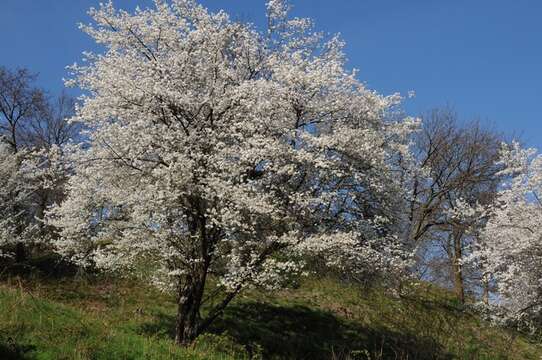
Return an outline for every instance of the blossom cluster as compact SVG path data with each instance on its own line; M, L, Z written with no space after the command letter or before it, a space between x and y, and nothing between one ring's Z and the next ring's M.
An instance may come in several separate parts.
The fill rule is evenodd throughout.
M85 66L74 65L71 83L87 91L73 119L87 129L86 142L70 150L74 173L67 184L68 198L50 211L49 224L61 230L55 244L57 251L82 265L149 274L149 278L164 287L210 272L217 275L223 285L233 290L251 284L275 287L286 275L301 271L303 254L324 253L330 266L357 271L398 267L407 256L399 235L405 203L400 180L396 175L395 158L408 159L408 138L417 125L415 120L387 121L388 116L400 101L399 95L382 96L366 88L353 71L346 71L342 40L336 36L328 38L313 30L311 20L288 17L289 4L278 0L267 2L268 30L260 33L253 25L232 20L223 10L213 14L193 0L174 0L170 2L156 1L153 9L138 9L134 14L115 10L110 2L90 11L95 23L80 27L107 50L102 54L85 53Z

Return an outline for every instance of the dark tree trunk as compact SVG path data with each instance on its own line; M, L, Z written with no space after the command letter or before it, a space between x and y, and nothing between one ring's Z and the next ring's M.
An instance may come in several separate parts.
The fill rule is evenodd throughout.
M205 283L204 279L192 278L188 277L183 285L181 285L178 296L178 311L176 319L175 332L175 341L177 344L186 345L190 344L199 334L200 310Z
M483 295L483 302L485 305L489 305L489 289L488 284L484 284Z
M461 260L462 260L462 231L454 229L453 232L453 254L452 265L454 285L454 290L457 297L461 303L465 303L464 285Z
M15 260L17 263L21 263L25 261L26 261L26 250L23 243L21 242L17 242L15 250Z
M200 209L200 203L197 203L195 212L189 217L191 220L189 224L192 235L199 240L198 248L199 252L199 256L202 262L194 267L191 273L180 279L178 298L178 311L176 319L175 332L175 341L177 344L186 345L194 341L200 332L200 320L201 322L200 310L204 293L208 269L209 269L210 257L209 239L206 230L206 220Z
M223 299L210 310L205 319L201 319L200 310L202 305L207 277L212 258L212 253L219 238L216 231L209 231L206 226L206 219L200 203L195 201L195 211L189 215L189 221L190 233L199 240L198 246L198 250L201 262L193 268L189 274L181 278L179 283L178 298L178 309L175 326L175 342L180 345L189 345L204 331L208 328L211 323L223 313L223 311L234 298L244 287L240 284L226 292ZM271 245L261 253L255 264L259 265L276 249Z
M489 297L490 293L489 284L489 277L486 273L483 277L482 283L483 287L483 301L485 305L489 305Z

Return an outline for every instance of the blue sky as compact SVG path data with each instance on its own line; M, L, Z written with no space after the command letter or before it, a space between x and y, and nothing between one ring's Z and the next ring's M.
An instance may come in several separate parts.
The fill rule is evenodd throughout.
M294 7L292 15L313 17L319 30L331 33L341 33L347 44L346 50L350 66L360 70L359 77L371 87L385 94L414 90L417 97L406 101L405 107L409 114L415 115L436 106L453 105L463 119L478 118L493 124L498 129L519 134L528 145L542 148L542 31L542 0L452 0L446 1L424 0L291 0ZM63 88L62 78L67 76L65 66L80 60L82 51L96 49L91 40L77 28L77 22L90 22L85 10L98 4L99 0L0 0L0 64L9 67L26 67L40 74L40 85L54 92ZM259 25L264 24L264 0L201 0L203 4L211 9L224 8L235 17L253 22ZM117 0L114 5L132 11L136 5L147 6L151 1Z

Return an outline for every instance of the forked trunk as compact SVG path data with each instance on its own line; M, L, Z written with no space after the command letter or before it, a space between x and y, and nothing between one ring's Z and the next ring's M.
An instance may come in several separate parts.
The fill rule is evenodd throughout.
M200 310L205 283L204 276L200 276L195 278L189 277L186 280L181 286L178 296L178 311L176 319L175 334L175 343L182 345L187 345L193 342L199 334Z
M200 313L205 287L207 277L211 260L211 254L217 239L209 236L206 230L206 224L205 217L201 215L204 212L200 210L190 216L194 220L190 223L191 233L195 236L199 237L200 242L199 247L201 251L200 255L202 260L197 267L193 268L191 273L180 280L178 298L178 310L175 327L175 343L182 345L187 345L191 343L221 314L224 309L239 292L243 286L240 285L226 293L223 299L210 310L205 319L201 319Z

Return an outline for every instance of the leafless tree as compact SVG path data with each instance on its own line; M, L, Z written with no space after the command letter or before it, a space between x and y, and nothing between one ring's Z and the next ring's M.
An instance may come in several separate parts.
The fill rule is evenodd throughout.
M47 150L54 146L61 146L77 136L79 128L67 121L74 111L74 99L64 93L55 98L48 96L45 91L34 85L38 76L25 69L10 70L4 67L0 67L0 141L5 142L14 153L34 154L43 149ZM28 206L15 211L24 212L28 224L37 220L40 224L46 208L52 201L58 201L62 191L54 188L38 188L33 194ZM24 244L18 243L15 253L18 261L24 260L26 256ZM47 166L47 161L43 161L43 166Z
M46 100L42 90L31 86L37 76L24 69L19 69L14 72L0 66L0 133L4 141L8 143L14 152L18 152L22 146L29 145L27 142L30 123L44 112L46 107Z
M499 161L499 150L504 137L492 129L482 126L480 122L473 121L462 124L458 122L456 113L448 108L432 110L422 117L423 125L415 140L414 152L420 167L426 171L425 176L418 176L413 183L413 195L409 215L410 225L410 240L420 248L418 268L422 271L437 274L449 273L449 279L459 300L465 302L465 280L474 276L470 269L465 269L462 263L465 251L476 232L469 223L457 220L451 220L446 214L455 207L459 199L471 204L486 204L494 199L499 179L497 175L500 168ZM443 271L444 264L449 271Z

